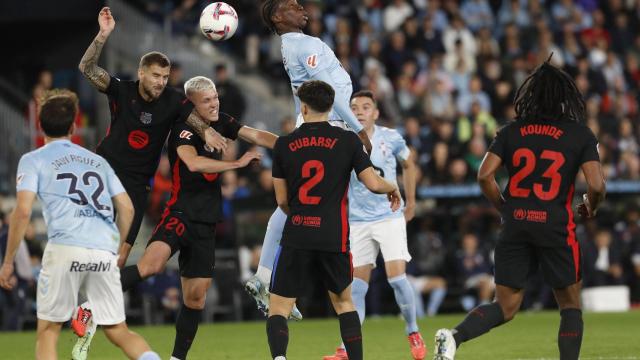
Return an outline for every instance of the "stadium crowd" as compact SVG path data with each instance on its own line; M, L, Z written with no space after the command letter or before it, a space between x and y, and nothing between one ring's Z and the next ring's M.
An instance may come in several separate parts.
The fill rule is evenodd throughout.
M497 129L515 116L512 102L516 90L534 68L547 59L573 76L586 101L587 124L600 140L599 150L607 180L640 180L640 33L632 29L640 29L640 1L561 0L557 1L495 0L442 1L438 0L327 0L305 2L310 19L306 33L320 38L332 47L350 75L355 88L374 91L382 109L380 124L401 128L419 166L420 186L468 184L474 182L478 167ZM424 314L432 315L441 310L471 309L476 302L490 301L493 292L491 250L497 238L500 218L481 198L421 200L417 219L409 223L409 242L413 259L409 266L413 284L425 299ZM584 261L585 286L629 285L633 303L640 304L640 208L638 196L624 197L612 195L598 218L578 226ZM256 266L263 233L238 240L237 213L251 204L268 204L273 196L268 153L261 164L238 171L229 171L222 175L225 221L219 234L221 247L240 250L238 276L245 279ZM260 21L260 12L254 0L227 1L240 13L241 23L235 38L221 47L247 62L243 66L282 84L286 81L277 37L268 33ZM198 37L196 23L206 1L182 0L162 2L139 0L134 2L157 21L171 20L174 33L189 33ZM162 285L162 292L147 283L140 292L152 294L169 318L178 305L177 275L170 272L153 280ZM149 223L155 223L170 190L169 161L161 160L149 209ZM388 286L382 273L373 276L367 311L379 314L394 311ZM232 95L221 99L221 107L241 119L244 105L229 103L242 95L221 67L213 78L220 84L229 82ZM0 293L4 328L10 329L11 307L19 296L33 295L33 277L24 279L23 295ZM526 307L541 308L551 304L551 291L539 284L532 284ZM41 247L32 239L27 239L36 271ZM293 130L293 119L282 120L281 134ZM6 237L6 222L0 222L0 254ZM173 67L172 85L180 85L179 67ZM225 155L234 158L246 149L235 147ZM301 310L315 309L313 304L303 304ZM247 299L246 312L253 305Z

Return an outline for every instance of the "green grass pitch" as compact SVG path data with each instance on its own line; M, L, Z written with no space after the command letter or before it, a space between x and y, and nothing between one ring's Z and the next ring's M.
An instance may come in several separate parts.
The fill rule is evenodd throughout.
M494 330L482 337L463 345L459 350L456 359L467 360L506 359L537 360L558 358L556 340L559 317L558 312L524 313L518 315L512 322ZM581 355L582 360L611 359L627 360L640 359L640 311L624 313L585 314L585 331ZM189 360L206 359L270 359L266 340L265 323L261 322L209 324L201 326L189 355ZM289 359L305 359L319 360L323 355L330 354L339 343L338 319L306 320L299 323L290 323ZM365 358L369 360L396 360L411 359L403 328L403 322L398 318L368 318L363 329ZM0 358L4 360L15 359L28 359L34 357L35 332L0 333ZM142 334L163 359L169 358L173 343L174 330L172 326L138 327L133 329ZM455 326L464 315L446 315L420 321L420 327L429 351L427 359L432 359L433 335L438 328ZM103 333L99 331L94 340L88 359L124 359L122 353L108 342ZM71 349L76 339L69 329L64 329L59 342L59 359L69 359Z

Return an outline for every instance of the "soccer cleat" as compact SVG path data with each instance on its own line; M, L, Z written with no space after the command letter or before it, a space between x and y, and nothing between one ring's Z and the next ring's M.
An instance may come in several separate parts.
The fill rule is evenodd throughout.
M269 308L269 293L265 285L254 275L246 282L244 287L247 293L253 297L256 302L258 309L266 316L268 316ZM289 318L298 321L302 320L303 316L295 304L289 317Z
M77 310L77 314L75 318L71 320L71 326L75 334L79 337L83 337L85 336L88 324L92 317L92 313L90 309L79 306Z
M292 311L289 317L289 319L292 319L296 321L300 321L304 318L303 317L301 313L295 304L294 305Z
M337 347L335 354L333 355L328 355L323 357L323 360L348 360L348 356L346 350L343 348L339 347L338 349Z
M448 329L441 329L436 332L435 338L435 349L434 360L454 360L455 354L457 349L455 340L452 332Z
M253 297L257 304L258 309L266 316L268 315L269 305L269 292L259 279L254 275L245 283L244 288L247 293Z
M418 332L414 332L408 335L408 339L410 346L411 353L413 357L413 359L417 360L421 360L425 359L427 352L426 346L420 333Z
M86 331L86 334L78 339L72 350L72 360L86 360L88 355L89 348L93 337L96 331L96 327L92 327Z

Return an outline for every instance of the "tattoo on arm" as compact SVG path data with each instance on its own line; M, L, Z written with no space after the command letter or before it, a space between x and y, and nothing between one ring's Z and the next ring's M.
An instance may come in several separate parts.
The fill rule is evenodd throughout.
M105 42L95 38L94 40L88 48L80 61L79 68L83 75L97 88L102 91L104 91L108 88L110 81L110 76L108 72L97 65L97 62Z
M194 130L201 139L205 140L206 130L209 128L209 124L204 121L196 112L197 111L193 110L186 120L187 125L194 129Z

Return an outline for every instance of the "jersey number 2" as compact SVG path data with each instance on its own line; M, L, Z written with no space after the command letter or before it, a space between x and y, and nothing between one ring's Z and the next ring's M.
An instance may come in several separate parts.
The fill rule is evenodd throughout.
M321 161L315 160L310 160L305 162L302 168L302 178L306 179L309 178L299 189L298 194L299 199L302 204L309 205L318 205L322 197L318 196L311 196L307 193L323 179L325 171L324 165ZM312 168L315 170L315 174L312 177L311 172Z
M533 183L533 193L541 200L545 201L554 200L558 195L562 179L561 175L558 171L565 162L565 158L563 154L559 152L549 150L545 150L540 154L540 159L551 160L551 164L543 174L542 177L547 178L551 180L550 185L548 190L544 190L543 185L539 183ZM514 154L512 160L513 166L518 167L522 165L522 167L511 179L509 183L509 192L511 196L516 197L525 198L530 195L531 189L523 188L519 186L522 181L534 171L537 159L532 150L525 148L520 148Z
M104 184L100 175L92 171L88 171L82 177L83 185L89 186L92 178L96 179L97 187L91 196L93 204L97 210L103 210L110 211L111 207L99 203L99 197L104 190ZM88 205L88 198L82 190L77 189L78 177L72 173L61 173L57 175L56 180L70 180L70 185L68 190L68 194L74 194L78 195L79 199L70 198L71 201L82 206Z

